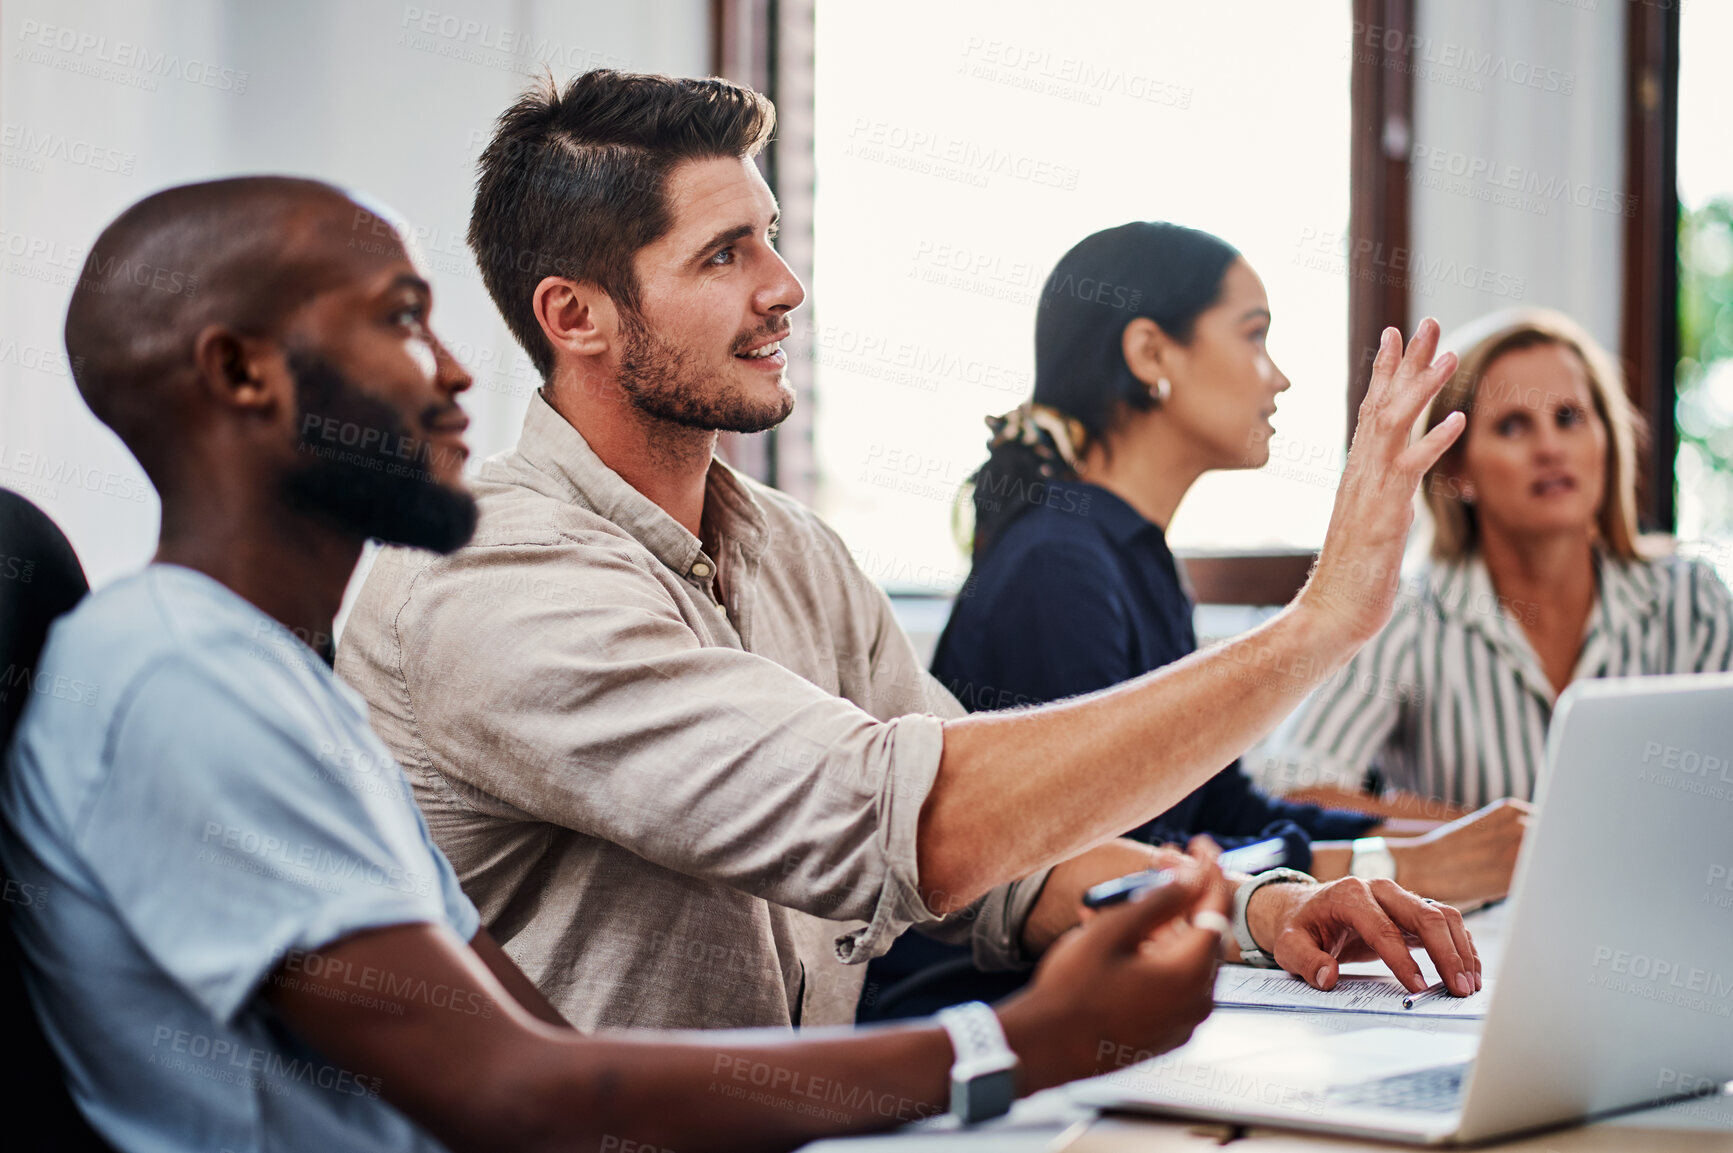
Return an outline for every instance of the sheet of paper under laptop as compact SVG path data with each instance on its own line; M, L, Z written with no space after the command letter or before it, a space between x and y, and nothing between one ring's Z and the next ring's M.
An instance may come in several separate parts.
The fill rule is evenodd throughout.
M1403 1006L1410 993L1391 975L1342 974L1334 990L1317 990L1299 978L1285 972L1234 965L1222 965L1217 974L1214 998L1219 1007L1380 1014L1411 1017L1446 1017L1462 1019L1483 1018L1493 982L1488 978L1482 991L1465 998L1453 996L1442 990L1413 996L1411 1008Z

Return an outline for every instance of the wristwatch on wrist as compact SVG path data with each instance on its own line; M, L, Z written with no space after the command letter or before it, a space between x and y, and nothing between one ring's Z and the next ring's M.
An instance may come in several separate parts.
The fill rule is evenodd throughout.
M1359 838L1353 841L1349 869L1349 875L1368 879L1384 879L1395 880L1397 875L1397 863L1384 837L1375 836Z
M1240 885L1235 894L1233 928L1235 939L1239 949L1241 963L1254 967L1267 968L1279 967L1273 956L1258 945L1251 934L1247 916L1249 902L1256 891L1265 885L1294 882L1316 884L1315 878L1298 870L1275 868L1258 874Z
M971 1124L1008 1113L1015 1096L1015 1072L1020 1061L1008 1044L997 1016L987 1004L977 1001L942 1009L936 1015L936 1020L949 1034L954 1052L954 1062L951 1068L951 1112L962 1124Z

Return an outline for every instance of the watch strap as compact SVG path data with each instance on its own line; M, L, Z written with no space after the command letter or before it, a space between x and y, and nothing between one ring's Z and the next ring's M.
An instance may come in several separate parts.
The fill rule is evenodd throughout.
M1240 962L1253 967L1268 968L1279 967L1273 956L1258 945L1250 933L1247 910L1251 899L1258 889L1268 884L1291 883L1316 883L1313 877L1297 870L1278 868L1261 873L1242 883L1235 892L1233 926L1234 936L1240 952Z
M950 1037L954 1054L951 1070L951 1113L966 1125L999 1116L1008 1112L1015 1097L1015 1072L1020 1062L1006 1040L996 1013L984 1003L977 1001L942 1009L935 1016Z
M1351 845L1349 875L1369 879L1396 879L1397 864L1385 838L1380 836L1356 838Z

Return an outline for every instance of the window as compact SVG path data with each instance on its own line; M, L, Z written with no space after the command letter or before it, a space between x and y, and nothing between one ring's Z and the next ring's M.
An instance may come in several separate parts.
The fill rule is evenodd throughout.
M1064 250L1093 231L1135 219L1166 219L1215 232L1239 248L1264 279L1272 304L1271 352L1294 386L1281 397L1271 466L1256 473L1214 474L1199 482L1170 528L1175 547L1316 546L1327 524L1345 426L1350 90L1350 6L1127 0L1084 6L1059 19L1044 5L949 6L890 0L874 5L820 5L817 12L815 78L817 170L812 349L817 377L815 436L820 510L850 543L868 574L892 589L950 592L966 576L967 557L952 535L952 507L963 483L985 457L984 416L1011 409L1032 392L1034 301L1048 272Z
M1733 75L1726 70L1722 50L1733 37L1733 6L1692 3L1681 12L1677 163L1680 217L1678 244L1679 284L1679 337L1676 480L1679 536L1718 566L1725 580L1733 578L1733 465L1733 154L1726 149L1727 110L1733 107Z

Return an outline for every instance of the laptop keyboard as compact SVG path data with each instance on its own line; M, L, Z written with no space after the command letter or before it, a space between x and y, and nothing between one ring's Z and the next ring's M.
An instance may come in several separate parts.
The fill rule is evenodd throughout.
M1471 1063L1465 1063L1435 1067L1410 1073L1333 1089L1327 1095L1326 1104L1386 1108L1432 1113L1448 1113L1460 1107L1463 1082Z

